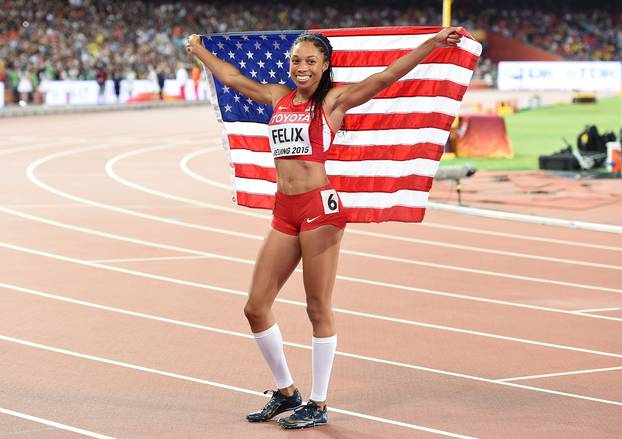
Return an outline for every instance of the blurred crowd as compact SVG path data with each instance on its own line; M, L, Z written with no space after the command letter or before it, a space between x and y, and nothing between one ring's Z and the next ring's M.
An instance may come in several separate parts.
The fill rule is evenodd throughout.
M44 79L93 79L101 83L107 79L144 79L173 78L183 70L190 73L193 67L183 48L187 34L237 31L395 25L439 25L441 21L441 0L420 0L416 2L385 2L383 6L361 1L355 9L349 1L309 1L304 4L273 3L268 7L261 2L194 1L42 0L0 0L0 81L17 94L30 92ZM620 60L622 44L622 12L592 8L589 13L576 9L574 1L530 0L503 2L503 7L491 0L464 0L454 3L453 22L469 29L482 29L521 39L527 43L575 60ZM475 76L493 85L495 67L483 54Z

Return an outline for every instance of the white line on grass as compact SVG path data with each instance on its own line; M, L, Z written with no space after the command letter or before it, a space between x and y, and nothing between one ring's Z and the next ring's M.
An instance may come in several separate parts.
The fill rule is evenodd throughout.
M264 393L253 390L189 376L128 363L91 355L81 353L41 344L0 334L0 339L9 342L47 351L106 364L130 369L185 381L192 382L231 391L265 397ZM331 407L331 411L343 414L386 424L418 430L445 436L459 438L472 438L472 437L409 423L364 414Z
M113 439L113 437L89 431L57 422L23 413L0 407L0 413L7 415L16 417L42 424L79 434L90 437L101 439ZM5 337L0 336L1 339Z

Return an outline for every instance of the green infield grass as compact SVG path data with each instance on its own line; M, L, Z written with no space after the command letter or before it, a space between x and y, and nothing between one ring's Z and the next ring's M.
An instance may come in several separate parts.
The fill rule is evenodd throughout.
M596 125L600 133L612 131L618 136L620 128L622 105L622 97L617 96L600 100L595 104L561 104L537 109L520 111L505 119L509 135L512 142L515 155L514 159L458 158L450 160L442 160L441 166L454 166L468 163L480 170L538 170L538 155L555 153L565 147L564 138L575 147L577 137L586 125Z

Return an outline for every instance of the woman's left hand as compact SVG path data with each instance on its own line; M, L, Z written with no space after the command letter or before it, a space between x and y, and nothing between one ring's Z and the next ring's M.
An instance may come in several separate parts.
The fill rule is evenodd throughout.
M454 27L448 27L438 32L435 36L430 39L433 43L436 48L453 47L457 47L460 41L461 35L457 32L462 28Z

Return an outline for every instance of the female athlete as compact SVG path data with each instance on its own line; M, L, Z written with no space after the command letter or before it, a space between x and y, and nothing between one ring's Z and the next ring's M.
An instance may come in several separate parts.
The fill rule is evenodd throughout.
M273 391L269 402L260 410L246 416L249 422L266 422L282 412L296 410L288 416L280 419L277 424L286 429L311 427L327 424L327 392L337 341L332 305L332 291L336 276L340 244L346 222L341 201L328 180L324 164L336 132L340 130L347 111L366 102L404 76L436 48L457 46L460 40L457 28L446 28L381 71L358 83L333 87L331 64L332 47L328 39L319 33L302 33L292 44L289 73L296 89L280 84L262 84L245 76L234 66L216 57L202 45L200 35L190 35L186 45L187 52L195 56L224 84L260 103L271 105L274 109L269 124L269 140L277 174L277 190L271 229L264 240L256 260L248 299L244 311L259 348L274 375L277 390ZM312 390L305 406L292 378L284 355L282 335L271 308L278 292L301 260L308 316L313 328L312 349Z

